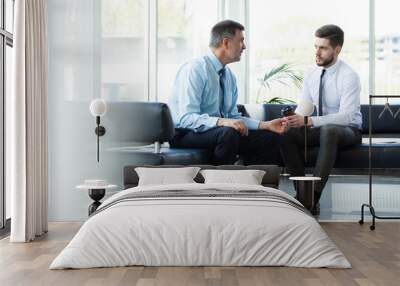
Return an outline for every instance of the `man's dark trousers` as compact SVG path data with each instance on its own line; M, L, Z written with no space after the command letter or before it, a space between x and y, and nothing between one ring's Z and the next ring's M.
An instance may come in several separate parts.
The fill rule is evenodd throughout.
M177 130L175 137L170 142L171 147L176 148L201 148L208 149L213 152L214 158L213 163L217 165L228 164L233 164L237 159L237 155L241 155L245 165L256 164L279 164L281 161L279 149L279 135L269 131L263 130L249 130L248 136L243 136L237 131L230 127L216 127L204 132L194 132L190 130Z
M319 146L319 150L315 168L314 169L314 176L321 177L321 181L317 185L315 192L315 204L319 201L323 189L328 179L336 159L337 151L340 148L356 145L361 143L361 131L354 127L350 127L332 124L328 124L321 127L313 128L308 128L307 141L307 146L312 147ZM292 176L305 176L304 155L304 127L301 128L292 128L287 132L281 136L281 154L288 172Z

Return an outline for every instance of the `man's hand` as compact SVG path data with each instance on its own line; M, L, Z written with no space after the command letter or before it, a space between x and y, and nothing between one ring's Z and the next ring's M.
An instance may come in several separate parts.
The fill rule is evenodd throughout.
M291 116L286 117L288 124L289 127L292 128L298 128L304 126L304 117L300 115L296 114ZM308 126L312 126L312 120L309 116L308 119Z
M287 131L288 130L288 126L287 121L285 118L279 118L269 121L261 121L260 124L259 129L263 129L271 131L275 133L281 134Z
M243 120L239 119L233 119L223 118L219 118L217 122L217 126L225 127L229 127L233 128L239 132L242 136L248 136L248 129Z

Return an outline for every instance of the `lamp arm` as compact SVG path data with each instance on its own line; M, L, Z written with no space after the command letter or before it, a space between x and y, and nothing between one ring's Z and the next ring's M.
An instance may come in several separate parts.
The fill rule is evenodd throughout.
M102 127L100 124L100 116L96 116L96 123L97 127L95 129L95 133L97 136L97 160L99 163L99 137L104 135L106 132L106 130L103 125Z

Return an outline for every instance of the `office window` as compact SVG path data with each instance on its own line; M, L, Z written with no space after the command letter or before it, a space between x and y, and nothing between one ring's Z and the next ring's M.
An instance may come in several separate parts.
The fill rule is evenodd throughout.
M147 85L147 62L145 54L145 36L146 30L145 22L146 0L101 0L101 93L103 98L110 101L141 100L147 100L147 94L145 94L145 85Z
M158 101L167 102L170 95L172 85L178 68L185 62L208 51L209 38L211 28L217 21L218 1L212 0L196 1L198 0L158 0L158 66Z
M3 57L4 51L5 38L3 34L0 34L0 64L1 62L0 71L0 234L2 229L3 229L5 225L5 215L6 207L5 203L6 201L5 195L4 180L5 176L4 161L5 160L4 156L5 152L4 153L5 146L4 141L5 143L5 126L4 122L5 106L5 101L4 82L5 76L3 72L4 70L4 63L5 61ZM3 32L3 29L0 30Z
M14 0L0 0L0 64L1 62L0 71L0 234L3 234L9 231L9 224L6 224L6 220L10 218L11 214L10 203L10 195L9 188L6 188L5 181L5 156L7 153L5 149L6 135L6 128L4 119L6 112L6 107L9 103L11 99L12 70L13 60L12 56L13 36L13 14Z
M400 90L400 19L397 12L400 10L400 2L395 0L380 0L375 2L375 53L375 93L377 94L400 95ZM391 100L392 103L395 100Z
M250 102L269 100L274 97L282 97L297 100L300 90L293 85L287 86L274 81L269 88L262 88L258 79L262 78L266 71L285 63L290 63L295 71L305 73L314 63L314 33L316 29L325 24L337 24L345 31L345 40L342 52L340 57L354 68L360 76L362 84L362 102L368 102L368 78L369 64L368 60L369 14L368 1L361 0L347 1L343 0L333 1L320 0L298 1L283 0L279 1L251 0L249 4L250 41L249 45L250 67L249 81L250 89Z
M6 22L5 24L5 28L8 32L13 33L13 29L14 11L14 0L5 0L5 13L6 17L5 18Z

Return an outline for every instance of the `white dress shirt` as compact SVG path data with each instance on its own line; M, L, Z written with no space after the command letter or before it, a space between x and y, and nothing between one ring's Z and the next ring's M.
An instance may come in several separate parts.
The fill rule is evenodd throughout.
M328 124L335 124L355 127L362 129L362 118L360 110L360 95L361 87L359 77L355 71L348 65L344 62L338 59L335 64L327 68L323 78L322 104L323 116L315 116L311 117L312 121L314 127L318 127ZM303 90L301 97L312 102L318 108L320 78L323 67L314 66L305 77Z

